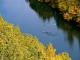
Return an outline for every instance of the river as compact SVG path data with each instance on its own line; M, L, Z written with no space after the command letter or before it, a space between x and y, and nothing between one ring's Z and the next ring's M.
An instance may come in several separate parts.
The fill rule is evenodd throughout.
M45 45L47 45L49 42L53 44L53 47L57 49L56 53L59 53L64 51L68 52L70 56L72 59L73 60L80 60L80 33L79 28L78 28L72 23L70 23L64 20L60 14L54 10L53 10L47 6L45 4L32 1L26 2L28 1L22 0L0 0L0 13L6 21L7 20L9 21L7 22L14 24L15 26L17 25L19 26L22 33L28 33L34 35L32 36L37 36L37 37L41 43L42 42ZM43 31L46 31L46 33L43 33Z

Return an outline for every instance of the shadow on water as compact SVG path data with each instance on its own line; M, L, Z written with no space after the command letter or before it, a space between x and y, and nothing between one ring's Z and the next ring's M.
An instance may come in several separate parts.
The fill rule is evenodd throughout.
M79 32L80 28L78 26L77 28L77 23L76 23L73 21L67 22L69 21L64 20L62 16L58 13L57 13L55 14L54 15L55 20L57 24L57 26L58 28L63 30L64 33L66 33L67 39L72 47L73 43L74 43L74 37L76 37L78 41L79 45L80 48L80 30Z
M43 22L47 21L46 20L50 21L50 18L54 17L58 28L63 30L64 33L66 33L67 39L71 47L72 46L73 46L74 41L74 37L76 37L78 41L79 45L79 49L80 47L80 30L79 32L80 28L76 27L76 22L75 24L73 21L69 22L64 20L62 16L60 15L58 10L54 9L54 10L49 6L44 3L37 2L36 0L27 0L28 3L29 1L29 5L36 13L37 11L37 15L38 14L41 19L42 17ZM55 35L49 32L46 32L44 33L50 35L55 36ZM72 22L73 22L74 23L70 23Z
M36 13L40 16L39 17L43 19L43 22L47 21L46 20L46 18L49 22L50 20L50 18L53 17L54 12L53 12L52 8L51 8L45 4L41 3L42 2L38 2L35 0L25 0L31 4L29 6L36 12L38 12Z

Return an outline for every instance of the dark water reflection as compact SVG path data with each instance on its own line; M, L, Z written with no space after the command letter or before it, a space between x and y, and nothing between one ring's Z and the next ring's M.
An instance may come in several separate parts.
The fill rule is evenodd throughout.
M62 18L61 17L63 16L59 16L61 15L56 13L54 16L55 20L57 24L58 28L63 29L64 32L66 33L67 39L72 47L74 42L74 37L76 37L78 41L79 45L79 49L80 47L80 28L76 26L77 24L73 21L68 22L66 21ZM58 17L59 18L56 17L57 15Z
M45 23L46 18L48 20L50 20L51 16L52 18L54 13L52 9L53 8L48 7L50 6L45 6L48 4L44 4L36 1L37 0L31 0L33 1L30 0L29 1L27 0L29 2L30 1L30 7L35 11L36 11L40 18L42 18Z
M59 53L63 51L67 51L70 55L70 58L71 56L73 60L80 60L80 31L79 31L80 29L75 26L75 23L66 22L58 12L57 10L54 10L46 5L46 4L38 2L36 2L36 0L11 0L7 1L9 0L0 0L0 13L3 17L4 19L9 21L9 22L14 24L15 25L19 25L19 26L21 30L21 32L25 33L29 33L33 35L38 37L39 41L40 41L45 45L49 43L50 41L57 50L56 54L57 53ZM43 33L43 31L46 31L46 33Z
M26 0L29 2L29 6L36 12L37 12L38 15L41 19L42 17L43 22L47 21L46 20L50 21L52 17L54 17L56 24L58 28L59 29L60 29L64 32L66 37L65 40L67 40L69 44L71 47L72 48L74 44L74 42L77 42L74 40L78 40L78 43L77 43L79 47L78 46L79 50L78 52L80 52L80 28L76 26L78 24L73 21L68 22L64 20L62 16L60 15L58 10L56 9L53 10L51 7L46 4L35 1L37 0L34 1L30 0ZM74 60L78 59L79 60L80 60L79 56L77 59L76 57L76 56L72 59ZM52 34L49 32L47 33L45 33L50 35ZM55 36L55 34L51 35L53 36ZM73 54L75 53L73 52L72 52ZM76 48L75 47L75 49L76 49ZM76 52L76 51L75 50L75 52Z
M65 21L61 15L60 15L58 10L56 9L53 10L49 5L42 3L38 2L35 0L36 1L31 0L27 0L27 2L31 3L28 5L35 11L36 11L40 18L42 18L42 19L44 23L47 19L49 22L50 18L54 17L58 28L63 30L64 32L65 34L66 32L67 39L72 47L73 44L74 42L74 38L75 36L78 40L80 46L80 28L76 26L78 24L73 21L69 22ZM52 34L50 32L47 33ZM57 10L57 11L56 12L56 10ZM73 23L72 24L72 22L73 22Z

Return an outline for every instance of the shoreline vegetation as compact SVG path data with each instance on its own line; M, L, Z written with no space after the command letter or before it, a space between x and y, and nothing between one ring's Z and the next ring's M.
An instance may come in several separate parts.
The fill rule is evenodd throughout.
M40 42L39 41L37 37L36 36L32 36L31 34L24 33L26 34L20 32L20 30L18 26L14 26L13 24L8 23L8 21L4 21L4 20L0 14L0 60L73 60L68 56L70 55L66 52L61 52L63 53L56 54L56 50L52 45L51 43L47 44L47 46L45 46Z
M76 25L80 27L80 1L78 0L35 0L37 1L45 3L50 6L54 9L55 9L55 8L59 10L61 15L62 15L65 20L70 21L74 21L79 25Z

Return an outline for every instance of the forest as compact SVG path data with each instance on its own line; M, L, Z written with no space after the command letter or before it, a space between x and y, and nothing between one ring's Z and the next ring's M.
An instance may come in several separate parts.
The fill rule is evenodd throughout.
M64 52L63 52L56 54L56 50L52 45L52 43L49 43L45 46L40 42L36 36L32 36L31 34L25 33L21 33L19 26L13 26L15 25L7 22L9 21L4 20L2 16L0 14L0 60L72 60L69 55L66 51Z
M78 27L80 24L80 0L36 0L43 3L45 3L54 9L55 9L55 8L59 10L61 15L62 15L65 20L70 21L72 20L78 23L79 24Z

